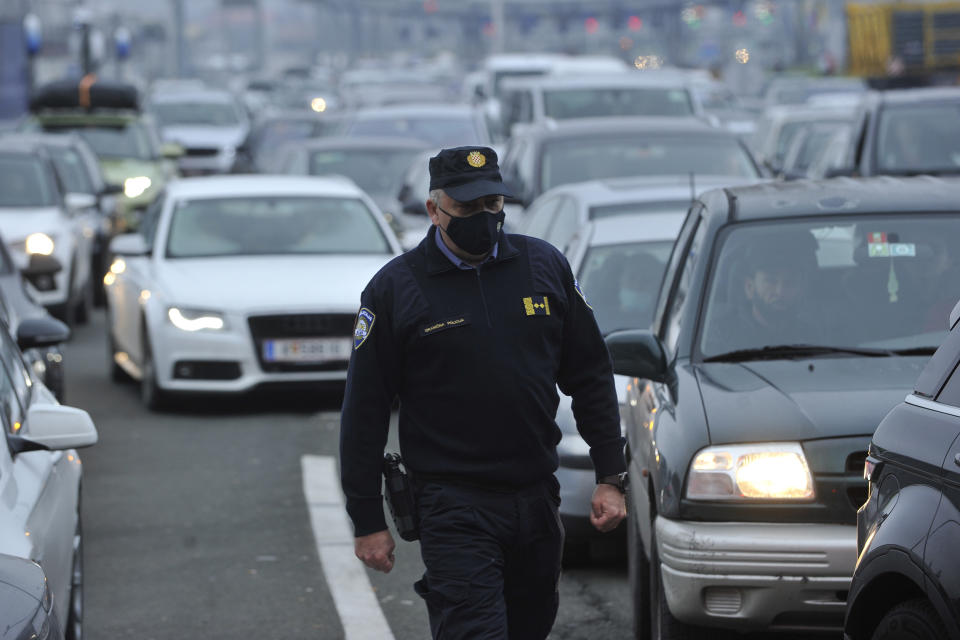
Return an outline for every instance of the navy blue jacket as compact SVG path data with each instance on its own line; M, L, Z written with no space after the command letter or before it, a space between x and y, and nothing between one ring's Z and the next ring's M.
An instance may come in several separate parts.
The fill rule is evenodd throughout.
M393 401L400 396L399 441L404 463L412 472L501 487L522 487L548 478L559 467L556 446L562 435L554 419L559 401L557 387L573 398L572 408L580 433L588 444L598 478L625 471L618 405L610 357L589 305L580 293L566 258L549 243L527 236L500 234L497 258L476 269L460 270L437 248L433 227L418 247L393 260L376 274L362 293L342 412L340 448L341 480L357 537L386 529L381 492L381 468Z

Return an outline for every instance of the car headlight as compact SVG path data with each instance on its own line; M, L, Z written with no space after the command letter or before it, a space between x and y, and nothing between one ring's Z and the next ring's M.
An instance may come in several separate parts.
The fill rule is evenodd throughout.
M688 475L686 498L697 500L741 501L758 499L790 501L809 501L815 497L813 479L800 443L788 442L718 446L712 446L701 450L693 459Z
M192 332L203 330L221 330L226 326L223 315L217 312L201 310L184 309L175 307L168 308L168 318L173 325L177 328L185 331Z
M149 189L152 184L151 178L144 176L128 177L124 182L124 194L129 198L137 198Z
M25 241L25 252L29 255L51 255L54 251L54 241L52 237L44 233L33 233L28 236Z

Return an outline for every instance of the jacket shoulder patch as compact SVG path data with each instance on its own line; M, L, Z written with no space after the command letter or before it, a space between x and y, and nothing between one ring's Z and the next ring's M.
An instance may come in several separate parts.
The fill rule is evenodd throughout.
M354 350L358 349L365 341L372 331L375 322L376 316L373 312L365 307L362 307L358 314L354 332Z

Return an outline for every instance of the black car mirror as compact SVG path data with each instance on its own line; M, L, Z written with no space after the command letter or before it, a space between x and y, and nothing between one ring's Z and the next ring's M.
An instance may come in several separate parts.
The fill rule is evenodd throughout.
M25 319L18 324L17 331L17 342L22 352L31 348L40 348L52 346L65 342L70 338L70 329L66 324L52 317L34 317Z
M667 382L669 377L669 370L664 349L659 339L650 330L625 330L611 333L605 339L609 351L614 365L614 372L621 375L660 382Z
M21 270L21 273L28 278L42 277L43 276L51 277L63 269L59 260L52 255L32 254L26 267Z

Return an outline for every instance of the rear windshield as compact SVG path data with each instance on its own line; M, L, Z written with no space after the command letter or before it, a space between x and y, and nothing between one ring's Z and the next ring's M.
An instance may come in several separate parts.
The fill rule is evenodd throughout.
M693 111L688 92L684 89L670 88L651 88L604 88L553 90L544 92L545 115L550 118L563 119L615 116L682 116L691 115Z
M301 197L272 197L268 198L231 198L194 200L183 203L174 211L167 244L167 257L174 258L255 255L351 254L390 254L390 246L374 215L361 200L345 198Z
M90 146L99 158L129 158L141 160L152 160L156 155L147 134L139 124L131 123L125 126L81 125L45 125L44 129L49 132L59 132L76 131Z
M0 207L48 207L57 205L56 187L51 175L40 159L25 155L0 155Z
M385 150L350 149L346 150L328 150L313 152L310 157L309 174L318 176L336 174L347 176L370 195L394 195L399 189L403 175L420 151L416 150Z

